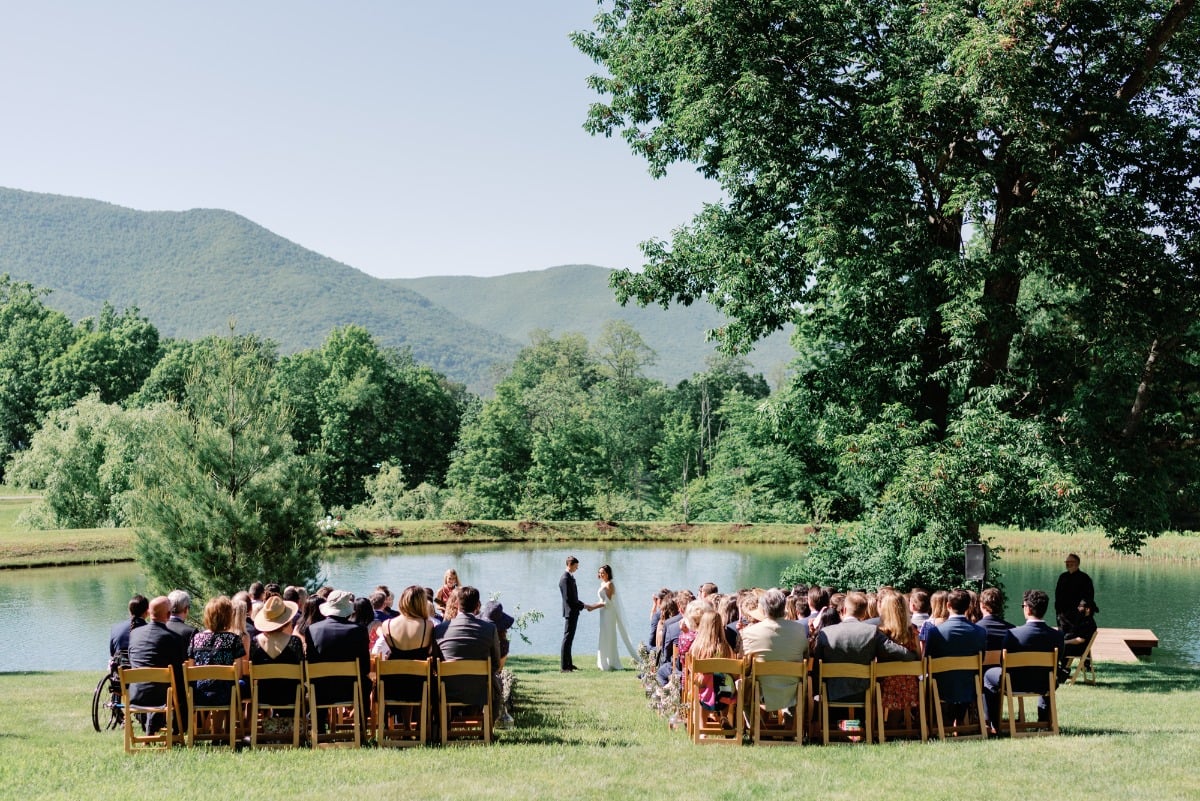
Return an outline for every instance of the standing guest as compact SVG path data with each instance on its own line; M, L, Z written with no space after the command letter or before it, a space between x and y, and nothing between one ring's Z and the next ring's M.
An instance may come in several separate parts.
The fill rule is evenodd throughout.
M1085 599L1094 603L1095 591L1092 579L1084 572L1080 570L1080 557L1072 552L1065 559L1066 571L1060 574L1056 586L1054 604L1059 629L1068 627L1078 619L1078 606L1080 601ZM1098 613L1098 607L1093 610Z
M980 595L979 603L983 614L977 624L987 632L987 641L986 650L991 651L1002 650L1006 634L1014 626L1003 618L1004 597L1002 591L995 587L987 587Z
M444 608L451 594L459 585L459 578L455 569L451 568L445 572L442 586L437 592L435 596L435 602L438 607Z
M1027 590L1024 595L1022 609L1026 623L1007 631L1004 647L1011 652L1042 652L1063 651L1063 635L1044 621L1049 605L1049 597L1043 590ZM986 712L989 724L994 730L999 723L999 712L1002 668L994 667L985 672L983 683ZM1014 691L1048 693L1047 672L1037 668L1012 670L1011 678ZM1048 705L1043 694L1038 703L1039 721L1048 720Z
M759 605L751 614L757 621L741 631L741 639L743 652L746 658L767 661L802 662L808 653L808 628L805 622L786 620L786 597L782 590L773 588L764 592L759 598ZM764 676L756 682L762 696L759 700L766 711L772 712L795 706L797 679L785 676ZM802 714L802 710L796 710L796 714Z
M306 630L305 641L306 658L310 663L356 661L359 667L359 687L361 708L365 710L370 679L370 659L368 643L369 639L366 627L358 625L350 619L354 612L354 596L347 591L333 590L319 609L326 618L314 623ZM348 703L353 701L352 681L341 677L329 677L313 683L324 699L339 703L344 700ZM360 720L355 723L361 727L364 721Z
M187 623L187 618L190 613L190 596L185 590L177 589L171 591L168 595L170 606L170 616L166 626L182 639L185 649L190 643L192 638L197 632L196 628Z
M573 662L572 648L578 622L579 613L585 609L590 611L591 607L579 600L577 585L574 575L579 565L579 560L572 555L566 558L565 571L559 581L559 588L562 601L562 612L565 622L560 654L560 671L565 672L574 671L578 669Z
M130 600L128 605L129 619L113 625L110 635L110 657L116 656L122 652L128 652L130 632L135 629L145 625L149 606L148 600L142 594L135 594Z
M194 636L188 648L188 657L198 666L216 665L220 666L237 665L239 677L245 673L244 658L247 652L242 633L236 630L234 620L235 610L231 599L223 595L212 599L206 604L203 616L204 629ZM205 680L195 683L195 698L204 705L216 706L229 704L232 688L231 682Z
M182 638L170 629L167 624L170 616L171 602L168 597L160 596L150 600L148 607L150 622L131 631L128 650L130 666L134 668L147 667L171 667L175 675L176 699L182 716L186 715L186 698L183 680L182 667L186 657L186 646ZM166 688L162 685L135 683L130 686L130 700L132 704L148 706L163 705L166 701ZM160 714L153 714L143 723L147 734L154 735L166 722ZM184 731L186 716L180 720L180 731Z

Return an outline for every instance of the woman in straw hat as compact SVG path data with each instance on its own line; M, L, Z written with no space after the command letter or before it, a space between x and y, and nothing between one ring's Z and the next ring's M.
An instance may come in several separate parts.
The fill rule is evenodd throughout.
M299 609L296 603L284 600L278 596L271 596L252 618L258 633L251 641L249 658L252 665L285 664L304 664L304 650L302 641L292 633L294 617ZM261 703L285 705L295 697L295 681L283 679L262 681L258 689Z

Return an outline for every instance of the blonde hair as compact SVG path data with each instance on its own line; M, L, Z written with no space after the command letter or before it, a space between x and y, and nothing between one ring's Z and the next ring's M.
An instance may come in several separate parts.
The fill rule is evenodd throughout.
M949 593L944 590L938 590L933 593L930 598L931 610L931 619L938 621L945 621L948 617L948 599Z
M724 627L720 614L714 611L706 611L701 617L696 629L696 637L688 653L694 659L725 658L733 658L735 655L725 636Z
M907 603L901 594L890 593L885 595L881 595L878 601L880 621L878 629L893 641L911 650L916 650L918 646L918 637L912 625Z

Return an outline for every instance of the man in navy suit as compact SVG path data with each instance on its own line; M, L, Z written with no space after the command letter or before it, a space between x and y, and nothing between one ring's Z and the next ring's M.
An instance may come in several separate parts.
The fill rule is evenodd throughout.
M562 613L565 621L563 637L560 652L560 668L563 673L579 669L573 664L572 648L578 622L579 613L585 609L591 611L592 607L579 600L576 581L573 574L578 568L579 560L572 555L566 558L566 569L559 582L560 594L562 598Z
M1049 595L1041 590L1027 590L1023 599L1023 611L1026 621L1024 625L1013 628L1007 634L1004 647L1008 652L1050 652L1057 649L1061 654L1064 640L1062 632L1046 624L1044 619L1049 607ZM983 682L986 708L989 724L995 727L999 722L1001 668L992 668L986 671ZM1011 671L1014 690L1021 692L1049 692L1047 672L1036 668ZM1038 702L1039 720L1048 720L1048 707L1044 695Z
M926 655L932 658L952 656L971 656L982 653L986 648L987 632L979 626L970 622L965 615L970 605L970 593L960 588L949 591L947 600L950 613L946 621L930 632L926 645ZM976 702L975 674L970 671L952 671L937 675L939 695L953 720L960 722L971 705Z
M979 626L985 629L987 636L986 651L997 651L1003 649L1007 633L1014 626L1003 618L1003 608L1004 604L1003 593L999 588L989 587L980 594L980 606L984 614L978 622Z

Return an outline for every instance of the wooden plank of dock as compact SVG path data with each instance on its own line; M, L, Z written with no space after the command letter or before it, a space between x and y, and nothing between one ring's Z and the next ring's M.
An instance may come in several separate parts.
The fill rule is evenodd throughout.
M1092 656L1095 661L1120 662L1136 662L1139 654L1149 654L1159 641L1156 635L1150 629L1133 629L1099 628L1092 649Z

